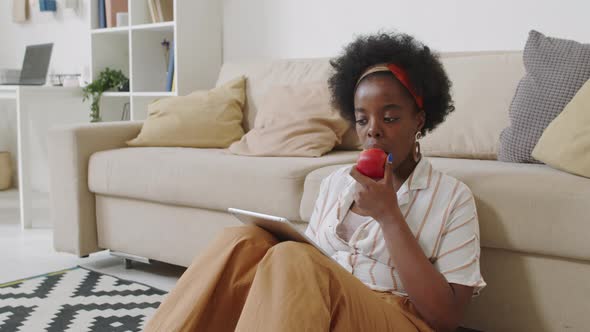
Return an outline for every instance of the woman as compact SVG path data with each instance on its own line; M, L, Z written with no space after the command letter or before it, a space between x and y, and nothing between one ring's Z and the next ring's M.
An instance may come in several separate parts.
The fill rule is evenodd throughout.
M379 34L359 38L349 45L341 56L330 62L335 70L329 82L334 104L346 118L355 124L358 137L365 148L379 148L388 153L384 179L376 181L363 175L350 166L339 169L324 179L306 234L333 257L333 261L305 243L279 242L270 234L256 227L237 227L226 230L203 255L196 259L161 306L148 326L149 331L453 331L459 324L469 300L485 286L479 267L479 232L476 209L472 193L463 183L432 168L427 159L421 156L418 139L432 130L454 109L450 95L450 83L436 55L411 37L403 34Z

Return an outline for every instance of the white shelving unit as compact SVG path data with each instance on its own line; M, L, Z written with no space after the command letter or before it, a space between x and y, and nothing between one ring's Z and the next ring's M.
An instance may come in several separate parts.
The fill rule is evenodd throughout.
M130 120L142 120L147 118L147 105L158 98L185 95L200 89L209 89L214 86L222 61L222 0L174 0L174 20L167 22L152 23L147 0L128 0L130 26L99 29L98 10L98 0L90 0L91 75L94 80L105 67L122 70L130 80L130 92L104 92L101 102L101 116L104 121L119 121L125 104L130 103ZM171 42L174 49L176 81L174 92L166 91L165 87L168 64L165 59L165 54L161 42L165 39Z

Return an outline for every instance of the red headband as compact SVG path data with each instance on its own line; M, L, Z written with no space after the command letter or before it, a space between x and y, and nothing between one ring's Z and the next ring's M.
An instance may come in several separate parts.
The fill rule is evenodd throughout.
M397 79L408 91L413 97L420 110L423 109L423 98L417 94L412 84L411 83L405 70L394 64L390 63L388 64L380 64L369 67L360 77L357 81L357 86L363 78L372 73L388 71L392 73Z

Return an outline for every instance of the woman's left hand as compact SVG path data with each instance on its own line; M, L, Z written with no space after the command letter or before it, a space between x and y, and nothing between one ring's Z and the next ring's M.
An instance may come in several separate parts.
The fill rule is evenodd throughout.
M354 196L355 206L365 215L369 215L379 222L385 220L399 211L399 206L397 200L397 194L393 184L393 164L388 161L385 166L384 178L378 181L366 176L361 173L353 165L350 175L361 185L358 186Z

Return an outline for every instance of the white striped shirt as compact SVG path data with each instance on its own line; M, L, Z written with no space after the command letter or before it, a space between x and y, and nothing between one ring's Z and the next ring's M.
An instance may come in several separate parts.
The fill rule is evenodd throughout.
M458 180L434 169L427 158L423 157L412 173L397 192L398 204L412 232L415 236L424 253L449 282L474 287L474 296L486 285L481 275L479 266L480 250L478 217L473 196L469 188ZM337 226L343 221L354 199L353 197L357 183L349 174L352 166L347 166L335 171L322 181L318 197L306 233L315 242L326 251L341 265L373 290L386 291L403 296L407 294L387 248L379 223L371 217L356 229L348 242L342 239L336 231Z

